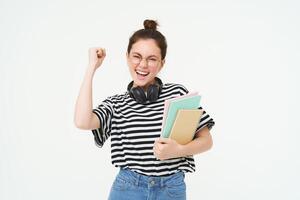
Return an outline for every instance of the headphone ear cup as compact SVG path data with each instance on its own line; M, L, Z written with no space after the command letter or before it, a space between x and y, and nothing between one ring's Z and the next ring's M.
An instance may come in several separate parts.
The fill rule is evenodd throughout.
M131 88L130 91L130 92L135 100L139 103L145 103L147 100L147 98L144 91L141 87L133 87L135 88Z
M150 85L148 88L147 93L147 97L150 102L153 102L157 100L159 95L159 87L156 85Z

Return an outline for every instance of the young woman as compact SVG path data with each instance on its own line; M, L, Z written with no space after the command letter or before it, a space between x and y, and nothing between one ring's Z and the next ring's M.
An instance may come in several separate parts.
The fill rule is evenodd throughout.
M189 92L182 84L164 83L157 76L164 65L167 47L166 38L156 29L157 25L156 21L150 20L144 20L144 29L138 30L130 37L127 52L127 61L132 80L128 85L126 92L108 97L96 108L92 109L92 81L94 73L101 65L106 55L105 48L89 48L89 63L76 104L74 123L79 129L92 130L96 144L101 147L107 139L111 137L111 156L113 165L120 168L119 172L113 183L109 196L110 200L160 199L165 200L181 200L186 199L186 186L184 180L185 172L195 172L195 165L193 155L206 151L212 147L212 138L209 131L215 123L205 110L197 127L195 138L189 144L181 145L172 139L160 138L163 112L165 100L186 94Z

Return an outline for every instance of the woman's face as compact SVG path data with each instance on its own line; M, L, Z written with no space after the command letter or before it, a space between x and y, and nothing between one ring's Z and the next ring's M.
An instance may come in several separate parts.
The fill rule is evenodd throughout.
M161 69L164 63L164 60L161 60L161 52L154 39L141 39L137 41L137 42L133 44L129 54L127 52L127 61L129 68L130 73L134 82L134 86L139 86L144 88L145 90L150 84L154 83L155 80L154 80L157 75Z

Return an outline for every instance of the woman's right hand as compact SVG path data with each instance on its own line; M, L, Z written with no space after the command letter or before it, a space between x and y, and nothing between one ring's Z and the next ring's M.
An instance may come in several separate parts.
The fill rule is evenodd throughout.
M106 52L104 48L94 47L93 48L89 48L89 66L93 68L95 70L100 66L101 66L102 63L106 55Z

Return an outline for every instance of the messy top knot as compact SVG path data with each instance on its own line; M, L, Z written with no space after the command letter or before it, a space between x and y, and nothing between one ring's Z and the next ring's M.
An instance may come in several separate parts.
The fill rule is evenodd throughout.
M158 23L156 21L152 20L145 20L144 23L144 27L145 29L149 29L156 30L157 28Z
M129 43L127 49L127 53L129 54L133 44L137 42L138 40L143 39L154 39L157 45L160 49L161 53L161 58L162 60L165 59L167 47L167 43L165 37L158 31L156 29L158 25L157 21L147 19L145 20L144 21L144 29L141 29L135 32L134 33L129 39Z

